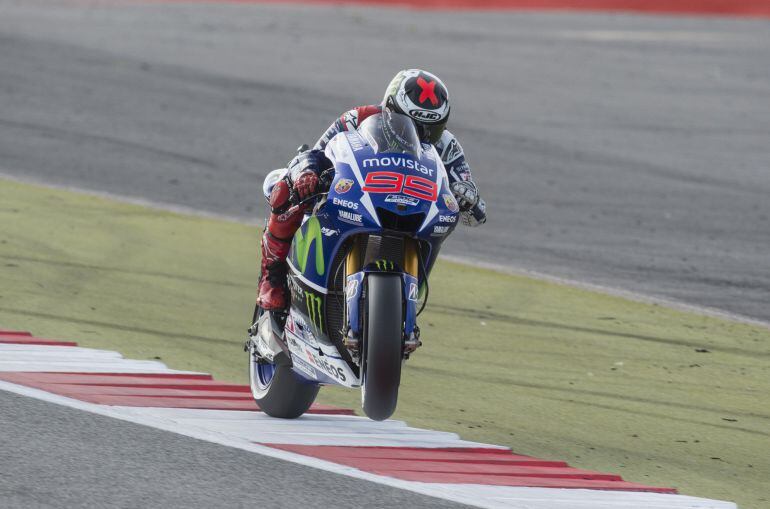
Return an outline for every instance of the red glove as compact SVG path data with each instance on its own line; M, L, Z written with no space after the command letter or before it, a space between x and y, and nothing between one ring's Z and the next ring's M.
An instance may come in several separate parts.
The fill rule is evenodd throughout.
M319 180L318 176L313 171L306 171L297 177L294 183L294 188L297 193L300 200L303 200L315 194L318 188Z

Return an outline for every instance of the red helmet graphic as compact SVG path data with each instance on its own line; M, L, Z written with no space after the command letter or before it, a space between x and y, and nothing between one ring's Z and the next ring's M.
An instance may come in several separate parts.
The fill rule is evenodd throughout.
M438 77L426 71L418 69L401 70L393 79L386 92L383 103L393 111L407 115L413 119L424 142L436 143L441 137L450 113L449 96L446 87Z

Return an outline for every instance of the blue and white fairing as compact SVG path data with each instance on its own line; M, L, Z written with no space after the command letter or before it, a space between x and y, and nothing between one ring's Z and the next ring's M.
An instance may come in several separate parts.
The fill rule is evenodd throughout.
M294 360L294 371L306 379L349 386L360 386L360 381L329 339L325 321L326 300L337 297L328 294L328 288L333 286L333 262L348 236L364 233L375 234L398 231L411 238L424 241L424 259L434 261L443 240L453 231L458 219L458 206L451 191L442 161L432 145L424 145L417 155L379 150L358 132L345 132L337 135L327 146L325 153L335 166L335 176L325 200L303 224L295 236L289 256L292 308L285 331ZM405 332L408 337L415 325L418 288L423 282L404 272L404 296L406 305ZM347 296L348 312L356 315L364 272L348 276Z
M432 145L423 144L420 159L405 153L378 152L357 132L344 132L336 136L326 147L326 155L334 164L336 171L325 206L331 220L344 235L381 232L391 226L383 216L382 211L403 218L419 218L420 213L425 217L416 222L411 237L429 242L432 248L437 247L454 228L458 218L458 205L449 187L447 175L440 157ZM399 183L400 179L389 175L403 175L403 182Z

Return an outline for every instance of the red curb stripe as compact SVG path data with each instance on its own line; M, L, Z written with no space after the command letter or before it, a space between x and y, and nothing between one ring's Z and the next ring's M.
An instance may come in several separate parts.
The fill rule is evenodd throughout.
M242 411L261 411L252 399L244 399L240 400L189 398L164 397L119 396L101 395L77 395L75 399L102 405L140 407L194 409ZM314 414L353 415L351 410L321 405L313 405L307 413Z
M404 454L411 455L411 451L418 451L422 453L429 451L432 453L454 453L465 454L469 453L480 454L489 454L502 455L508 457L512 455L518 458L531 458L528 456L524 456L513 454L510 448L498 447L440 447L436 448L416 447L401 446L397 447L389 446L358 446L351 450L348 446L323 446L328 451L336 450L337 447L342 454L365 454L369 457L396 457L392 455ZM284 444L273 444L282 448ZM287 448L293 446L292 444L286 444Z
M35 375L49 375L52 377L67 377L71 376L94 377L119 377L142 378L177 379L206 380L213 381L212 375L205 373L126 373L104 372L36 372Z
M402 8L406 7L418 10L508 10L531 11L573 11L633 13L667 15L698 15L719 16L770 17L770 0L541 0L142 0L148 3L221 3L256 4L267 3L341 5L369 5Z
M33 335L29 332L24 331L20 331L6 330L0 329L0 336L29 336Z
M514 454L509 450L503 449L461 448L426 448L404 447L380 447L368 446L351 448L342 446L324 446L325 458L371 459L380 460L407 460L411 462L442 462L476 464L499 464L562 467L568 467L567 462L538 459L528 456ZM271 444L272 447L294 452L293 445Z
M56 346L66 346L71 347L78 346L76 342L39 338L31 336L21 335L12 335L2 334L0 337L0 344L20 344L33 345Z
M210 375L131 373L50 373L28 372L0 372L0 380L27 386L64 396L96 404L119 406L177 408L252 411L260 411L250 394L250 389L247 385L227 384L214 381ZM307 413L316 414L355 415L352 410L322 405L313 405Z
M507 486L588 489L623 491L641 491L663 493L677 493L674 489L648 486L627 482L617 475L571 468L565 462L553 462L515 454L499 449L425 448L378 447L316 446L285 444L261 444L274 448L341 464L372 473L410 481L433 483L475 484Z
M135 384L89 384L85 383L61 384L39 384L45 386L69 387L73 388L78 387L82 390L87 390L90 388L96 391L111 391L111 393L118 394L125 390L138 389L146 392L150 391L154 392L168 390L189 392L194 391L205 392L210 395L215 393L228 392L243 394L250 394L249 386L219 384L214 382L210 385L198 384L180 385L143 383ZM100 392L105 394L109 392Z
M418 465L411 461L399 460L380 460L364 459L354 460L348 459L344 464L365 470L369 469L380 472L387 472L391 475L417 475L424 474L429 476L441 474L506 476L515 478L528 477L547 479L581 479L611 481L623 481L619 475L576 469L568 466L564 467L500 464L473 463L461 462L454 463L421 461Z
M477 484L497 486L554 488L567 489L591 489L609 491L623 491L669 493L676 493L675 489L653 487L622 481L609 481L589 479L581 479L518 477L459 474L438 474L415 472L395 472L372 470L366 470L372 473L394 477L409 481L433 483L462 484Z
M5 378L9 381L17 381L24 384L33 384L40 387L82 386L103 387L140 387L144 389L165 389L225 391L235 391L250 392L248 386L222 383L209 378L179 378L157 377L152 374L122 374L89 376L81 373L48 373L26 372L12 372L8 373L0 373L0 378Z
M145 386L137 387L94 386L82 385L74 385L62 384L55 387L45 384L35 384L34 387L42 390L55 391L60 394L75 397L91 395L122 396L159 397L168 397L214 399L234 399L251 401L248 389L236 391L213 390L165 389L149 388Z

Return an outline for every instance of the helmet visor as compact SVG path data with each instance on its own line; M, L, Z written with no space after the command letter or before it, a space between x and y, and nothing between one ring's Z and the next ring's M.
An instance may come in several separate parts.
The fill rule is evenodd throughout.
M421 141L434 145L438 143L446 127L447 122L446 121L436 124L428 124L416 122Z
M422 148L415 124L411 118L405 115L392 112L385 107L381 114L375 115L368 118L359 126L358 131L368 142L376 153L403 153L412 155L417 158L421 157Z

